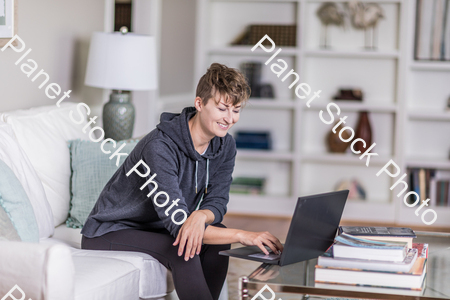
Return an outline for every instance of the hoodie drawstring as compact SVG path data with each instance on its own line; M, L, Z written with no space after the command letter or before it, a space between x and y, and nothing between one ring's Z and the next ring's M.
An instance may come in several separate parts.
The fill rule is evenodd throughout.
M205 194L207 193L207 189L209 177L209 159L207 159L207 163L206 174L206 181L205 190Z
M195 190L197 194L197 175L198 165L198 161L196 161L195 177Z
M207 188L209 180L209 159L207 159L206 177L206 182L205 191L205 195L207 192ZM198 161L196 161L196 169L195 173L196 181L196 194L197 192L197 177ZM195 210L198 210L203 199L204 194L203 194Z
M207 188L209 181L209 159L207 159L206 170L206 178L205 193L207 193ZM196 161L195 176L195 190L197 194L198 188L198 182L197 178L198 170L198 161Z

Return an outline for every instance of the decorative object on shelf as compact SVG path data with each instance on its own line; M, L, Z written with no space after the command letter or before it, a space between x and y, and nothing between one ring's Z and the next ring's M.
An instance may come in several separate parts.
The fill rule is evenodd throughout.
M272 144L270 132L254 131L237 131L235 135L236 145L237 148L257 149L264 150L272 150Z
M335 189L336 191L349 189L348 199L357 200L366 200L366 192L364 188L358 180L354 179L350 180L343 180L339 182Z
M327 143L328 149L330 152L337 153L345 153L350 143L342 141L340 137L339 138L339 133L344 126L343 127L342 122L336 129L336 134L332 131L329 132L327 136ZM350 134L348 130L344 130L342 133L342 139L346 140L350 138ZM337 121L333 127L334 128L338 123Z
M362 101L363 99L363 94L361 90L362 89L339 89L339 94L338 94L332 98L335 100L343 100Z
M377 49L377 24L380 19L384 18L384 13L382 8L376 3L365 3L358 1L349 1L347 4L348 9L352 26L356 29L360 29L364 30L365 36L365 49ZM369 29L371 29L371 40L369 34Z
M103 32L94 32L91 39L88 61L85 80L85 85L101 88L113 90L109 102L105 104L103 111L103 128L105 132L105 138L111 138L117 141L131 138L133 133L135 111L130 99L130 93L122 91L143 90L152 90L157 88L156 54L156 50L154 37L129 33L127 27L122 27L120 32L109 33Z
M230 187L230 193L235 193L248 194L259 195L264 194L264 189L266 180L265 178L253 177L237 177L233 179L233 180Z
M246 30L235 39L230 45L254 45L263 38L266 34L273 40L276 45L281 46L287 46L296 47L296 39L297 25L251 25L247 26ZM269 41L267 41L262 44L266 46L271 45Z
M450 5L448 1L441 0L433 1L418 0L416 7L416 23L415 46L414 56L415 60L433 60L450 61Z
M271 84L261 84L261 76L262 62L244 62L239 65L241 70L245 75L251 90L251 98L274 98L274 93L273 88Z
M341 5L333 2L324 2L319 8L316 13L322 24L321 32L320 37L320 48L330 48L329 44L327 31L329 25L343 26L345 29L345 11Z
M355 139L359 138L365 141L366 142L366 146L365 148L363 144L364 143L360 142L355 143L354 148L357 151L361 151L362 154L372 143L372 132L371 125L369 119L368 112L366 111L360 111L359 115L359 119L356 128L355 135Z

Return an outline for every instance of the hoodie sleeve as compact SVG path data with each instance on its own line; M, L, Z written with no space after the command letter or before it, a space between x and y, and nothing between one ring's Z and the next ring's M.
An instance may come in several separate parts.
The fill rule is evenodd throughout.
M229 193L232 180L232 174L234 169L236 153L237 153L234 139L232 142L232 147L228 150L228 154L221 166L219 166L218 170L211 176L207 191L199 208L200 209L208 209L212 211L215 217L214 221L210 224L214 224L222 222L224 216L227 210L227 205L229 201Z
M170 232L172 236L176 237L182 224L178 225L172 221L172 213L179 209L183 210L189 217L189 211L179 186L178 175L178 160L175 152L165 141L156 139L148 143L144 148L142 155L142 160L150 167L150 174L146 177L149 181L153 176L153 180L158 186L150 196L158 216L163 223L165 228ZM154 202L153 198L157 193L161 193L157 198L157 203L163 204L167 199L171 199L164 207L157 207ZM180 212L174 215L175 222L181 222L186 215ZM155 187L154 183L149 183L143 190L149 194ZM173 201L179 199L176 206L172 207L167 216L165 211L172 205ZM166 196L161 192L166 192Z

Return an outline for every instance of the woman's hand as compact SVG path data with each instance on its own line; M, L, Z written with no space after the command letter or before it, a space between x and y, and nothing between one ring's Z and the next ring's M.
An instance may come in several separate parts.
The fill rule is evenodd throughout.
M238 234L238 238L240 243L246 246L252 246L257 245L266 255L270 254L264 246L264 245L268 246L273 252L273 253L277 254L283 250L283 246L279 240L274 236L270 233L266 231L264 232L258 232L240 231Z
M180 257L183 253L184 248L185 250L185 260L186 262L189 258L193 258L195 254L199 254L201 249L205 228L205 224L207 219L207 215L201 211L195 211L191 213L191 214L183 224L179 231L176 239L173 245L175 246L179 244L178 254Z

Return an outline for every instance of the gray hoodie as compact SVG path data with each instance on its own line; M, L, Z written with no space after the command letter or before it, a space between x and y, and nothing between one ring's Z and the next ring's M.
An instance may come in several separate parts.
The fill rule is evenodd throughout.
M185 107L181 114L161 113L160 123L140 141L105 186L90 214L87 219L81 232L86 237L96 237L114 231L131 228L144 230L149 229L167 229L172 236L176 237L182 225L176 225L172 220L172 213L178 209L183 209L189 216L197 207L211 210L215 217L213 224L221 222L226 212L226 207L229 200L229 192L236 155L236 147L234 139L228 134L224 137L214 137L210 142L205 154L201 155L195 150L188 126L188 120L197 113L195 107ZM127 178L126 174L142 159L150 168L150 174L145 178L139 176L136 172L132 172ZM170 201L165 207L157 207L153 202L156 192L164 191L168 194ZM141 186L156 173L153 180L158 184L158 188L150 197L146 197L154 188L154 184L150 183L140 190ZM182 221L184 217L183 213L178 213L173 217L176 222ZM166 216L165 212L174 200L180 199ZM145 167L141 164L137 170L142 174L146 173ZM162 203L166 200L164 196L158 196L158 203Z

